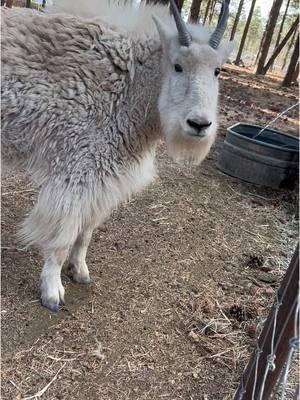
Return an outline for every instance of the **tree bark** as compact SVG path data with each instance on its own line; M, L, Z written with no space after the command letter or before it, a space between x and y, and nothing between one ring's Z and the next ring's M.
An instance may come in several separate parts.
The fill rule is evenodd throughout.
M240 45L236 59L234 63L235 65L239 65L241 58L246 39L253 14L255 6L256 0L252 0L252 2L248 17L246 23L242 37Z
M296 67L292 78L292 82L296 82L298 78L299 74L299 62L298 62Z
M31 8L31 0L26 0L26 8Z
M271 42L274 31L279 14L280 10L283 0L274 0L269 19L266 29L266 33L262 46L261 54L258 63L256 74L262 74L264 65L267 57Z
M209 25L210 25L212 20L215 9L216 4L217 0L213 0L212 6L209 18Z
M283 69L285 68L288 57L288 55L294 43L296 35L297 32L295 31L289 44L288 47L287 51L285 55L283 64L281 70L285 70Z
M277 38L275 45L275 48L279 45L283 28L287 14L288 8L289 8L290 0L288 0L287 3L283 17L281 23Z
M264 31L260 44L258 52L255 59L255 64L254 62L255 66L258 62L261 52L262 48L262 44L263 44L266 33L266 31Z
M231 42L234 38L239 21L242 9L244 4L244 0L240 0L240 1L237 12L234 22L231 32L230 39Z
M203 25L205 25L208 14L212 0L208 0L207 2L207 6L206 6L204 18L203 23Z
M280 26L276 41L275 45L275 49L276 49L280 42L281 37L283 29L283 28L287 14L288 8L289 8L290 0L288 0L286 6L285 10ZM272 71L273 66L273 62L270 68Z
M202 0L193 0L192 3L190 11L189 20L189 22L193 23L197 23L199 18L200 9Z
M6 0L6 7L11 8L12 8L13 2L13 0Z
M289 39L297 29L299 21L299 16L298 16L292 25L290 29L279 45L276 47L272 55L269 60L263 68L261 74L264 75L265 75L268 70L272 65L279 54L288 41Z
M299 33L297 36L297 40L294 48L293 53L291 57L290 63L283 81L282 84L283 87L287 87L290 86L293 80L295 73L299 57Z

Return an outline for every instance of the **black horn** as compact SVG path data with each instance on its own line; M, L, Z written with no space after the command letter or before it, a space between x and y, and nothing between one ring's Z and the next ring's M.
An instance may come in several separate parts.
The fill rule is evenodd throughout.
M192 41L192 38L190 34L187 29L186 25L182 19L176 4L174 0L170 0L170 9L175 21L178 33L178 36L179 42L182 46L189 47Z
M223 0L221 11L217 26L211 37L209 41L209 45L214 49L217 49L220 43L226 29L228 19L229 15L229 0Z

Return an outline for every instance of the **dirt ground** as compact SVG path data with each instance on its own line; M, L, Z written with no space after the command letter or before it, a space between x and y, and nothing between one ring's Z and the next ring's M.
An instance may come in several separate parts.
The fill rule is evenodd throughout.
M224 400L232 398L242 371L255 344L255 332L271 307L276 289L295 248L298 231L296 192L277 191L256 186L224 175L215 168L227 127L237 122L247 121L264 125L286 108L297 102L297 88L279 90L277 80L255 77L244 70L228 65L221 78L220 125L218 141L206 161L198 168L178 166L169 159L162 143L157 158L159 177L150 187L128 204L117 210L103 227L95 233L88 254L88 262L94 284L89 286L74 284L64 274L63 279L66 290L66 306L56 314L50 313L39 304L37 284L42 260L36 250L24 250L15 240L17 225L32 206L37 193L23 176L10 174L2 178L2 399L81 399L122 400L183 399ZM298 114L296 110L276 123L275 127L294 134L298 133ZM291 394L295 388L292 381L287 388Z

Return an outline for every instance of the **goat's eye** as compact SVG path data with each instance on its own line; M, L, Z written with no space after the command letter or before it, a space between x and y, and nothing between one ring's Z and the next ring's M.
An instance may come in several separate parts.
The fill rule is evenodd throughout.
M176 72L182 72L183 70L183 69L180 64L175 64L174 67Z
M214 72L215 76L218 76L219 75L221 71L220 68L216 68Z

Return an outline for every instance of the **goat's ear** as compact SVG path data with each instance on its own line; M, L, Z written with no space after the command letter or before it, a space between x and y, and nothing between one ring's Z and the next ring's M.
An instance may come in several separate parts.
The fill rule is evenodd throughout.
M221 56L222 63L228 62L227 61L228 59L235 46L235 42L233 41L226 43L222 43L220 44L218 49L219 53Z
M164 50L168 48L170 43L171 35L171 34L168 28L161 20L154 16L152 16L153 20L155 24L160 37L161 42Z

